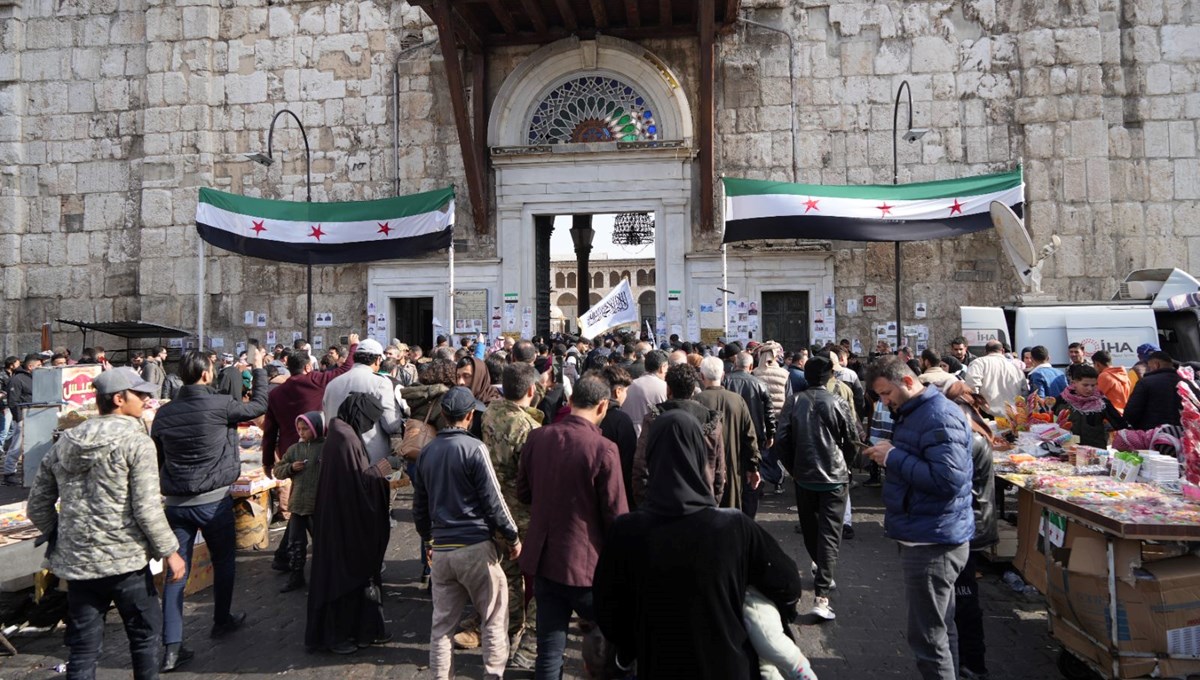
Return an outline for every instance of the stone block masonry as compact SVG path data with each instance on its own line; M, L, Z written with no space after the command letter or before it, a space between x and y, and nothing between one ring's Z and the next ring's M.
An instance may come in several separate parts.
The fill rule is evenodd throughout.
M313 200L359 200L408 193L454 184L460 188L457 234L465 258L496 258L496 235L472 225L444 70L437 49L401 50L437 36L423 12L400 0L246 2L138 0L0 0L0 306L0 353L15 353L36 346L40 323L66 313L102 321L121 316L192 328L196 326L197 240L192 227L197 190L201 185L247 195L303 200L303 142L288 121L275 131L277 163L267 169L245 160L244 154L263 149L273 113L287 106L302 117L313 147ZM891 182L891 98L904 78L913 87L914 125L933 128L920 142L899 148L901 182L940 179L1000 170L1024 163L1028 222L1036 245L1062 233L1066 245L1046 270L1045 289L1064 298L1082 295L1106 297L1130 268L1178 266L1200 271L1200 198L1200 14L1184 0L1099 0L1060 4L917 0L802 2L743 0L742 13L794 36L795 54L781 36L743 24L717 41L717 171L732 176L833 184ZM992 233L905 248L906 315L917 301L926 302L935 345L957 333L959 305L1004 303L1018 290ZM207 328L226 340L275 329L283 338L304 327L303 267L247 259L206 249ZM878 295L878 312L838 315L837 334L868 342L872 324L893 319L891 245L836 243L836 295L840 311L846 299ZM365 326L366 266L320 267L315 278L317 307L334 313L336 327L323 331L327 341ZM696 108L698 92L695 40L652 39L641 43L680 76L679 86ZM490 107L525 105L494 100L504 80L534 48L495 48L489 58L487 101ZM691 250L715 253L719 235L692 230ZM268 329L242 327L243 310L269 311ZM399 110L398 138L393 134L393 103Z

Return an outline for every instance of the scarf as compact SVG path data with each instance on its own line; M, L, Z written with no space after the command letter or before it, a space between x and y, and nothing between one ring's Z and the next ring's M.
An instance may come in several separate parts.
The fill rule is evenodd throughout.
M1103 412L1106 406L1104 396L1097 390L1089 397L1084 397L1077 394L1072 387L1068 387L1060 393L1060 398L1077 411L1087 414Z
M705 472L707 464L707 449L699 420L689 413L679 409L671 409L656 418L647 433L647 449L649 476L645 499L639 509L660 516L685 516L717 505Z
M358 392L351 392L338 408L337 418L351 426L360 437L372 428L383 414L383 407L381 401L377 395Z
M502 397L491 383L490 374L485 362L477 358L472 358L473 371L471 384L468 386L475 398L486 405Z

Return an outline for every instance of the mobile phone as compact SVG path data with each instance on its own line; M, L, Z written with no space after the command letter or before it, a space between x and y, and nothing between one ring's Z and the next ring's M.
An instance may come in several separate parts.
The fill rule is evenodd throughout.
M257 358L259 349L258 351L257 345L249 344L246 350L246 359L247 363L253 365Z

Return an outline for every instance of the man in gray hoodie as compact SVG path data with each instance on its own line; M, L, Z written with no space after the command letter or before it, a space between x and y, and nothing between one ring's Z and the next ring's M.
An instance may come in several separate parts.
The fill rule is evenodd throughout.
M167 579L175 582L185 575L185 565L177 552L179 545L166 519L161 501L155 448L142 421L143 404L155 387L130 368L117 368L94 378L100 415L66 431L42 461L28 499L28 515L49 543L46 567L68 582L68 678L93 678L102 645L105 612L114 601L123 621L131 649L133 674L136 680L158 677L162 614L148 563L150 559L166 559ZM60 511L55 502L61 498Z

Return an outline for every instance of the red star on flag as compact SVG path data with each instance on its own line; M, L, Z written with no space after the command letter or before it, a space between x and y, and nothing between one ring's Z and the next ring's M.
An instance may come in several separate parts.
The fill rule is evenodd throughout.
M819 210L818 205L820 199L814 199L810 197L805 203L805 214L811 210Z
M882 212L881 216L885 216L889 215L893 207L884 202L884 203L876 208L880 209Z
M309 236L316 238L319 242L321 237L326 234L321 229L320 224L315 226L311 227L312 231Z
M386 236L390 235L391 228L386 221L385 223L378 223L379 228L377 232L385 235Z
M264 225L265 220L261 220L259 221L253 221L253 225L252 229L255 233L257 237L260 233L267 230Z
M950 211L950 215L954 215L955 213L962 214L962 209L964 205L955 198L954 203L949 209Z

